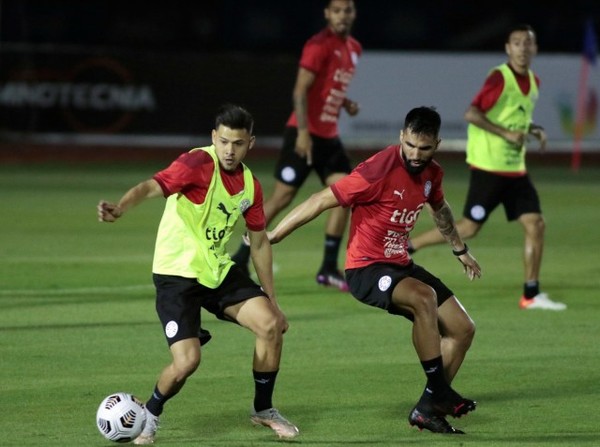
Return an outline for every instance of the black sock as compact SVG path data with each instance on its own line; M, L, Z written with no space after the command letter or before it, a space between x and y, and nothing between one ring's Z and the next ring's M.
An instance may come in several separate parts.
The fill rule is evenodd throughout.
M276 378L278 371L266 372L259 372L253 370L253 374L255 385L254 410L257 412L274 407L272 406L272 397Z
M421 361L422 366L427 377L427 384L423 394L422 400L434 399L445 394L450 388L444 376L442 357L439 356L433 359L425 361Z
M321 270L332 271L337 271L337 263L341 241L342 239L341 237L337 236L326 235L324 245L324 256L322 265Z
M162 414L164 405L173 396L165 396L159 392L158 388L156 385L152 395L145 405L146 409L154 416L159 416Z
M249 263L250 255L250 247L244 243L242 242L239 247L236 253L232 256L232 260L237 264L243 266L247 265Z
M533 298L540 293L539 290L539 281L535 280L531 280L524 283L524 295L527 299L531 299Z

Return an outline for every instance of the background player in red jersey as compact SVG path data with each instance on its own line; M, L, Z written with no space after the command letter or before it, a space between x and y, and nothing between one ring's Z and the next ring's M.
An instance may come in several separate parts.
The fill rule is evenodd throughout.
M345 96L354 73L358 58L362 51L361 44L349 34L356 17L354 0L329 0L324 11L327 27L309 39L303 49L293 93L294 109L286 124L283 146L275 171L276 181L274 191L264 204L267 225L292 201L314 167L323 185L330 185L351 172L351 165L338 134L338 119L342 108L352 117L359 112L359 105ZM340 245L349 213L343 207L336 207L331 212L326 225L324 259L315 279L319 284L336 287L344 291L349 290L344 277L340 272L337 265ZM247 268L249 257L249 248L243 242L232 258L238 265Z
M480 267L458 234L450 208L444 197L442 186L443 170L432 158L441 141L438 137L441 124L440 116L432 107L418 107L407 114L400 136L400 145L389 146L361 164L348 176L312 196L289 213L269 235L271 242L276 243L326 210L340 205L352 209L345 271L351 293L361 302L386 310L391 314L404 316L413 322L413 343L427 378L427 382L421 397L409 414L409 424L440 433L464 433L447 423L446 415L459 417L475 409L476 403L459 395L450 385L462 363L474 337L475 325L452 291L440 280L420 266L414 264L407 250L408 236L425 204L431 206L437 227L451 246L454 254L462 264L467 275L471 280L481 275Z
M483 86L465 112L465 118L468 124L467 162L470 168L470 181L462 218L456 222L459 233L465 239L475 237L498 205L503 204L507 220L519 222L523 228L524 238L523 262L524 266L523 294L519 302L521 309L539 309L560 311L566 309L566 304L551 300L547 294L540 291L539 279L544 245L545 224L542 213L539 196L526 168L526 142L528 134L539 140L541 149L545 149L546 135L542 127L532 123L532 115L538 96L539 79L529 67L537 51L535 31L528 24L518 24L508 30L505 46L508 62L493 68L488 75ZM444 242L444 238L435 228L410 239L409 246L412 251Z

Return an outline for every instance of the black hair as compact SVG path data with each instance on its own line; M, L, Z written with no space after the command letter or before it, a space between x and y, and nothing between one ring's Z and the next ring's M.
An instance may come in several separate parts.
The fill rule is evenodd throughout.
M441 125L441 117L434 107L421 106L410 110L406 116L404 126L405 131L409 130L416 134L420 134L438 137Z
M223 104L218 111L215 120L215 130L221 125L228 127L231 129L246 129L251 136L253 134L254 124L254 120L251 114L247 110L240 106L232 104Z
M515 25L514 25L509 28L506 34L506 42L507 44L510 40L510 36L515 32L530 32L535 36L536 35L534 30L532 26L528 24L524 23L520 23Z
M325 0L323 3L325 8L329 8L334 0ZM354 6L356 6L356 0L347 0L353 2Z

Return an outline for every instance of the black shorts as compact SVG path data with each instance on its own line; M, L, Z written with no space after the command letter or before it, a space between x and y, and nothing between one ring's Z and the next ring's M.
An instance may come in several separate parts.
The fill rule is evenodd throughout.
M153 274L153 279L156 289L156 310L163 327L166 338L169 346L178 341L184 339L198 337L201 323L201 307L225 321L231 321L224 313L225 308L257 296L266 296L263 290L246 275L242 271L238 266L234 264L220 286L214 289L201 285L196 279L176 276Z
M297 128L293 127L285 127L283 146L275 170L275 178L285 184L296 188L300 188L310 173L313 168L316 171L323 185L326 185L326 180L331 174L342 173L347 174L351 172L352 168L348 157L339 138L322 138L311 134L313 143L312 152L312 166L307 165L306 159L299 156L295 151Z
M412 321L414 320L412 313L399 309L392 304L392 293L397 284L403 279L409 277L414 278L432 287L437 295L438 307L454 294L441 280L430 273L422 267L413 263L407 266L401 266L396 264L380 263L375 263L365 267L345 270L346 279L352 294L355 298L365 304L383 309L394 315L401 315Z
M468 193L463 212L463 216L475 222L483 224L498 205L502 204L508 221L515 220L525 213L541 213L541 209L539 197L529 175L514 177L503 176L473 168L470 172L470 180Z

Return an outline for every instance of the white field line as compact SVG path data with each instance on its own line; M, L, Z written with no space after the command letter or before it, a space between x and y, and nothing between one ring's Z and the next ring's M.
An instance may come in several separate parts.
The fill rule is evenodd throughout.
M7 296L63 296L85 294L105 293L122 294L128 294L128 293L148 290L149 291L154 289L151 283L144 285L114 286L91 287L77 288L68 288L58 289L54 288L44 289L20 289L4 290L0 289L0 297ZM273 263L273 273L279 272L280 268L277 263ZM256 279L256 274L252 271L251 276ZM65 258L58 258L65 263ZM92 258L97 261L100 258ZM91 258L84 258L87 260L93 259ZM77 258L70 258L73 260ZM31 260L31 258L26 259Z
M0 290L0 296L62 296L103 293L120 294L127 294L140 291L151 291L155 288L149 283L142 285L116 286L90 287L57 289L55 288L47 289L24 289Z
M54 256L26 256L0 257L0 263L12 263L16 262L23 263L50 263L99 263L103 264L114 263L123 263L140 262L152 264L152 255L135 255L123 256L119 255L109 256L64 256L59 254Z

